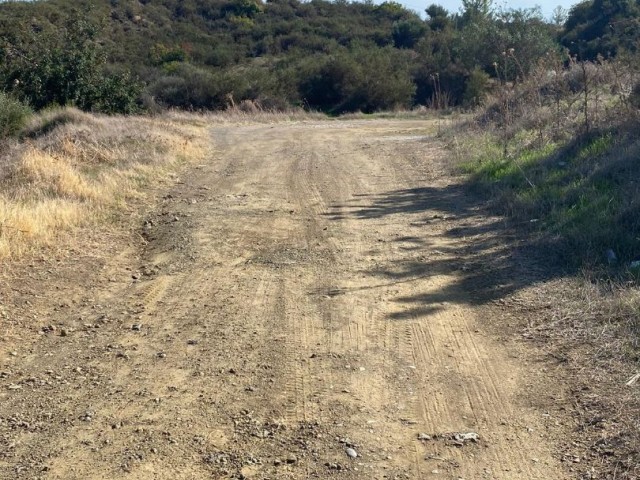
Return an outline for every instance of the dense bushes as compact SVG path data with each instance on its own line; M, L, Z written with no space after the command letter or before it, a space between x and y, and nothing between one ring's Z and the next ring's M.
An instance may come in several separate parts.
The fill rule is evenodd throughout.
M352 52L344 51L332 56L318 56L303 64L297 73L299 81L298 87L300 96L304 103L332 113L341 113L349 111L360 111L368 113L382 109L391 109L410 106L415 89L410 76L407 60L391 48L374 50L363 49Z
M72 105L84 110L91 110L109 113L130 113L136 110L136 101L142 89L127 73L109 74L105 69L106 57L96 40L98 31L95 25L83 17L70 17L62 29L49 31L37 29L27 30L24 34L4 39L0 53L0 86L37 110L53 105Z
M635 49L639 24L635 1L586 0L571 11L565 29L545 21L538 9L504 10L493 6L491 0L464 0L462 12L453 15L438 5L428 6L426 20L392 0L381 3L317 0L302 3L298 0L144 0L45 0L38 2L0 2L0 86L37 109L50 104L72 104L80 108L110 113L134 111L139 103L191 109L218 109L236 100L264 100L273 105L299 105L334 113L358 110L366 111L423 105L439 108L461 105L472 108L498 83L521 81L547 53L560 51L559 37L578 54L607 55ZM599 8L606 9L603 18L612 19L614 27L600 31ZM133 78L144 81L144 95L140 95L142 87Z

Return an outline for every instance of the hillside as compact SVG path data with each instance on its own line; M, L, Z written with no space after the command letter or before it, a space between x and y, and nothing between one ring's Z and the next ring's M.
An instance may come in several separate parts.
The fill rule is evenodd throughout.
M135 1L131 0L93 1L48 0L35 2L13 2L0 4L0 34L3 46L0 52L8 65L25 56L32 59L51 53L38 51L46 44L69 45L68 35L80 24L91 24L90 44L107 60L109 73L128 71L143 84L147 108L155 103L190 109L220 108L244 100L257 101L269 107L304 106L336 113L361 110L367 112L416 105L440 106L475 103L478 99L470 94L469 78L474 70L490 71L505 49L516 47L527 56L521 61L525 69L548 50L555 47L555 27L544 22L537 11L485 11L470 5L465 15L451 14L441 7L430 6L428 20L394 2L374 3L280 0L265 2L247 0ZM15 89L15 76L5 75L5 90Z

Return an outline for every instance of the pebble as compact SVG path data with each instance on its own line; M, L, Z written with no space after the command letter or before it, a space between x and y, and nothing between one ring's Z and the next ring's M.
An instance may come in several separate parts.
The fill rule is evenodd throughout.
M345 451L348 457L354 459L358 457L358 453L352 448L347 448Z
M419 440L424 441L431 440L432 438L431 436L425 433L419 433L417 437L418 439Z
M140 331L142 328L142 324L136 323L137 324L133 324L131 328L134 331Z

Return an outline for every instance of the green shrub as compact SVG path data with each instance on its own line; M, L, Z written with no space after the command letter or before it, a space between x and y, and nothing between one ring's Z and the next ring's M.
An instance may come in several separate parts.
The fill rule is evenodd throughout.
M131 114L136 112L139 108L138 101L141 98L142 86L131 78L128 72L121 74L113 74L104 78L97 87L94 100L93 109L108 114Z
M0 138L16 135L24 128L32 112L30 108L24 104L3 92L0 92Z
M109 75L105 69L106 59L104 50L97 41L98 29L89 19L81 16L71 16L62 28L56 31L36 31L26 34L24 38L10 40L8 48L0 49L0 82L20 99L31 104L37 111L53 105L72 106L89 111L101 111L107 113L132 113L141 89L127 74L119 75Z
M463 99L464 106L473 107L480 105L484 100L488 92L490 78L488 74L477 67L470 74L465 83L465 89Z
M406 57L394 49L388 47L383 49L359 48L349 51L344 51L338 54L312 57L301 62L297 77L299 81L299 93L306 105L334 114L359 111L369 113L381 110L389 110L409 107L416 89L410 76L409 67Z

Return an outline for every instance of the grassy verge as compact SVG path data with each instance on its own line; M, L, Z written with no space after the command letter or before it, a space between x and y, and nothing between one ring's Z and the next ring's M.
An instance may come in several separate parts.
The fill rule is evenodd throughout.
M508 146L514 152L506 157L501 153L504 145L494 139L472 139L469 150L476 150L476 154L463 160L459 167L470 176L470 183L490 198L495 208L505 214L522 222L530 222L538 234L557 237L571 265L591 268L612 267L619 273L628 272L640 253L640 192L636 181L640 172L640 165L637 160L640 149L640 139L635 138L633 131L620 128L596 132L565 142L553 142L523 147L516 138Z
M0 157L0 260L14 260L47 247L57 246L79 229L100 225L113 221L126 212L132 201L144 197L149 187L163 179L182 162L203 159L209 145L204 122L192 122L172 117L112 117L89 115L73 109L60 109L37 115L22 132L22 139L11 142Z
M640 476L640 379L634 375L640 373L640 296L638 292L640 245L640 139L640 106L631 92L639 86L637 64L617 64L602 62L587 65L571 64L565 72L544 70L517 85L506 86L473 120L457 125L444 135L456 159L454 168L466 174L469 188L486 200L493 211L505 215L520 232L520 242L531 245L530 254L544 254L546 269L537 281L529 282L530 298L537 298L549 308L522 310L525 336L569 369L569 390L575 406L576 438L569 447L583 463L572 467L584 478L632 479Z

